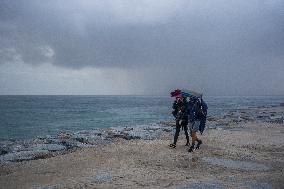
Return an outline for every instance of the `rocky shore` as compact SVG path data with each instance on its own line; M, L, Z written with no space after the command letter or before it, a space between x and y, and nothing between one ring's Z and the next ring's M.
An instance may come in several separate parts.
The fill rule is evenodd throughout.
M130 127L119 127L104 129L84 130L73 133L60 133L56 136L52 136L40 137L35 139L25 140L12 140L0 141L0 162L16 162L28 160L40 159L55 156L60 154L64 154L78 149L85 148L94 148L99 145L108 144L113 142L119 138L127 140L137 139L150 140L157 139L161 136L163 132L172 132L172 123L167 122L161 123L144 126Z
M79 131L74 133L60 133L56 136L39 137L35 139L25 140L9 140L0 142L0 182L1 188L181 188L284 188L284 125L283 121L284 115L284 107L266 107L243 109L229 111L218 117L208 117L208 124L203 137L204 145L190 155L184 145L185 140L182 132L176 149L171 149L167 146L172 140L174 129L174 122L170 121L161 122L156 124L136 127L120 127Z

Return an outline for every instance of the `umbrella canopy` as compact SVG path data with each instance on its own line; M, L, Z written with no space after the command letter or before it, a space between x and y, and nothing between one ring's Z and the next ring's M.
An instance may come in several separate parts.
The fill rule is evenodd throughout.
M170 93L171 95L171 97L193 97L200 98L202 97L202 93L199 93L191 90L185 89L177 89L175 90Z
M177 89L175 90L170 93L171 95L171 97L181 97L181 90Z

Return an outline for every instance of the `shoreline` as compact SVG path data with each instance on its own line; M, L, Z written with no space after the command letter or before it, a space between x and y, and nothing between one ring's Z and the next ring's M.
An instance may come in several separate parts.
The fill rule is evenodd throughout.
M2 161L0 165L0 183L6 188L42 188L46 187L55 188L144 188L194 188L194 186L203 186L203 188L237 188L241 187L252 188L283 188L284 184L284 128L283 119L284 107L275 107L265 108L258 108L228 112L220 117L209 117L207 127L202 138L204 145L190 155L184 145L185 140L182 131L176 149L170 149L168 146L172 140L174 130L171 122L162 122L157 124L135 128L127 127L111 128L100 131L96 130L75 132L72 136L64 134L59 135L55 138L43 139L32 145L26 144L26 149L43 150L36 157L29 154L22 154L22 158L17 154L6 156L10 153L1 155ZM67 149L68 141L78 146ZM80 147L78 142L85 144Z

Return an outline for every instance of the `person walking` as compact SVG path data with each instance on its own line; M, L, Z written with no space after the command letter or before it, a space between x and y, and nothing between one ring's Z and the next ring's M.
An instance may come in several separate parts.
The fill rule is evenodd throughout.
M201 144L202 144L202 140L201 140L197 137L197 133L199 130L201 134L202 134L205 128L206 119L207 115L207 109L208 109L207 105L203 99L199 100L198 98L192 98L192 99L189 104L191 104L191 107L189 111L189 112L190 132L192 140L192 143L188 151L189 152L193 152L194 149L199 149ZM196 141L197 143L196 148L195 145Z
M175 148L179 135L181 127L182 129L183 127L186 138L187 142L186 141L186 146L189 146L189 142L188 127L188 103L185 96L181 99L177 99L174 103L173 105L174 111L173 109L173 114L176 120L176 131L174 137L174 141L171 145L170 143L170 147Z

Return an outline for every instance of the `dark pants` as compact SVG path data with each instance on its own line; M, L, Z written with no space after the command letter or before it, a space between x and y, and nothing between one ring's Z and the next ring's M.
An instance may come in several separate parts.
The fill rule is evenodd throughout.
M176 123L176 131L174 137L174 144L176 144L178 139L179 133L182 126L184 129L185 134L187 142L188 144L189 142L188 127L187 128L188 122L187 120L183 120L180 125L179 120L177 120Z

